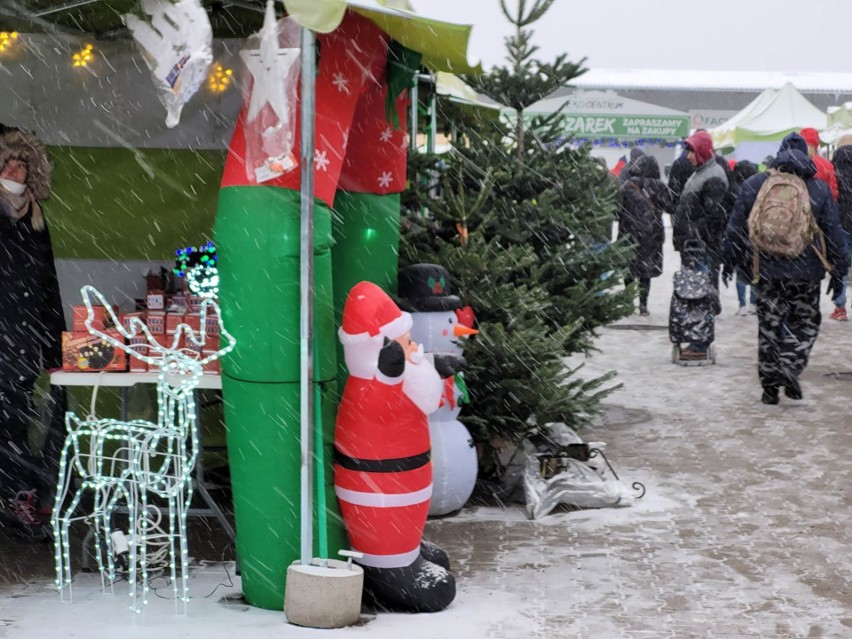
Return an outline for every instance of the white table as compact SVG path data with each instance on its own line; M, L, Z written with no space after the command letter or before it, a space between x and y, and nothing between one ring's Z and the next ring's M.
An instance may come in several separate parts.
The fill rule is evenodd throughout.
M127 421L127 390L137 384L156 384L159 378L159 372L120 372L110 371L90 372L64 371L51 372L50 381L51 385L86 387L104 387L121 388L121 421ZM204 500L207 508L189 508L188 516L215 517L233 542L235 539L235 531L209 493L204 485L202 455L199 455L193 478L193 488ZM196 390L205 389L222 389L221 375L216 374L203 374L200 379ZM88 568L88 555L84 552L83 569Z

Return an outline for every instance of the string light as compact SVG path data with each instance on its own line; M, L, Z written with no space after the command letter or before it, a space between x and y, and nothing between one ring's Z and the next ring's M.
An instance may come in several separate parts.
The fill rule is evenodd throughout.
M222 93L229 89L233 80L233 73L232 69L223 67L221 64L217 64L212 70L208 77L208 89L214 93Z
M13 46L19 35L17 32L7 32L3 31L5 32L0 32L0 53L4 53Z
M73 67L87 67L89 63L93 60L93 47L91 44L87 44L78 52L72 55Z
M185 277L188 287L193 294L206 299L214 299L218 296L219 288L219 277L217 265L218 256L214 244L209 241L200 247L188 247L176 250L176 265L173 272L180 277Z
M56 585L64 601L66 590L70 601L72 586L69 529L73 520L86 519L92 523L95 543L95 552L104 590L116 580L113 540L110 534L110 521L120 502L126 503L130 523L128 545L128 579L131 610L139 614L148 601L149 575L148 546L154 537L168 538L170 574L176 602L188 603L189 562L186 519L193 492L191 477L200 449L194 392L200 381L205 365L229 353L235 347L235 339L224 329L217 303L211 299L204 300L200 310L200 329L196 332L186 323L179 324L170 346L162 346L140 318L133 316L125 326L116 316L112 308L97 290L87 285L80 289L87 311L86 327L89 333L158 369L157 390L157 421L97 419L91 413L84 421L69 410L65 420L68 434L62 450L52 522L55 542ZM150 514L155 507L148 504L149 495L165 499L170 530L152 536ZM201 357L207 339L206 322L208 313L215 313L223 346L214 352ZM93 327L95 316L92 304L103 306L121 339ZM91 515L73 516L85 491L94 492L94 507ZM76 473L82 480L68 505L63 509L67 496L74 488L73 477ZM141 602L137 587L139 576L142 584ZM178 591L178 566L181 574L181 592Z

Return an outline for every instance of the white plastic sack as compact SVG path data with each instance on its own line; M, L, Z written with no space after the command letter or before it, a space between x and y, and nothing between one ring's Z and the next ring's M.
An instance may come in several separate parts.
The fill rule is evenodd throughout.
M179 0L175 3L164 0L141 0L141 8L150 18L150 23L132 14L126 14L124 19L133 37L141 48L147 65L152 74L158 97L167 111L166 124L170 129L178 124L182 108L206 80L208 69L212 61L212 29L206 13L199 0Z

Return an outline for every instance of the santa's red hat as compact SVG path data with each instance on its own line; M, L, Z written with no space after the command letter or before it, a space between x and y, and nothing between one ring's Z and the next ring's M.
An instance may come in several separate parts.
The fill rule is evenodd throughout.
M373 340L378 337L392 339L398 338L411 330L412 324L411 315L400 310L394 301L379 287L372 282L362 281L354 286L348 294L343 311L342 326L339 331L340 340L345 345L356 344Z

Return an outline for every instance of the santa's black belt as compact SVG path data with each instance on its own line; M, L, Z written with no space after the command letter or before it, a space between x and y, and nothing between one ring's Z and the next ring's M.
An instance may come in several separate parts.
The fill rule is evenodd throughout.
M411 471L422 467L430 462L430 451L408 457L376 460L350 457L344 454L335 447L334 452L334 463L348 470L370 472L386 473Z

